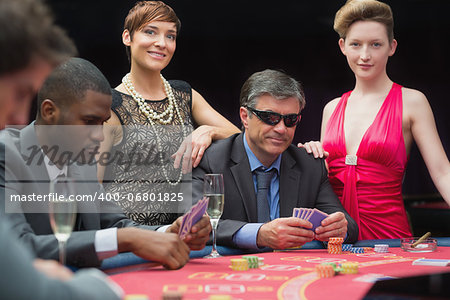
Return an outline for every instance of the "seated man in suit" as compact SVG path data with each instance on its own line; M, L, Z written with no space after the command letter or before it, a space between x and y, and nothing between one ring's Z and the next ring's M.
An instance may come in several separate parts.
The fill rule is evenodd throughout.
M245 83L241 89L240 102L240 116L245 132L213 143L206 151L200 164L193 172L193 199L201 199L203 176L208 173L222 173L224 177L225 193L224 211L218 225L217 244L248 249L256 249L267 247L278 249L300 246L313 240L326 241L331 237L346 237L347 242L357 241L358 229L354 221L344 209L330 186L324 161L315 159L304 150L291 145L297 124L300 119L300 113L305 104L304 95L301 86L296 80L281 72L272 70L267 70L253 74ZM292 216L294 207L317 208L329 215L313 233L311 223ZM268 190L258 190L258 185L262 186L264 176L268 185Z
M5 124L16 124L28 122L29 108L35 94L53 68L76 53L75 45L60 28L54 24L53 18L45 5L40 0L0 0L0 57L4 58L0 62L0 130L4 129ZM33 256L19 241L12 236L10 224L5 219L3 207L0 207L0 299L26 300L31 299L37 300L60 299L106 299L115 300L121 299L123 294L118 286L108 279L106 275L95 269L84 269L75 273L53 260L34 260L33 266ZM1 178L4 170L0 170ZM0 199L4 196L0 191Z
M78 194L87 195L97 195L102 192L101 187L97 180L95 163L87 158L92 157L103 138L102 124L110 117L110 108L112 100L109 83L100 71L92 64L80 58L72 58L55 69L45 81L38 95L38 111L36 121L20 130L10 128L1 132L1 140L5 148L5 155L0 162L0 168L5 170L4 178L0 178L0 189L4 188L7 217L13 228L13 233L40 257L58 259L58 244L52 232L49 219L47 202L34 200L49 194L49 182L61 175L75 178L83 181L77 187ZM154 228L138 228L136 224L127 218L113 201L102 201L98 198L93 201L78 202L78 213L74 230L67 243L67 263L76 266L99 266L102 259L112 256L120 252L132 252L145 259L160 262L168 268L173 269L181 267L188 261L190 249L200 249L204 247L210 232L209 218L205 215L194 227L183 242L176 233L180 223L180 219L174 222L166 233L149 230ZM77 162L70 160L70 153L74 155L71 159L78 158ZM34 194L37 198L28 198Z

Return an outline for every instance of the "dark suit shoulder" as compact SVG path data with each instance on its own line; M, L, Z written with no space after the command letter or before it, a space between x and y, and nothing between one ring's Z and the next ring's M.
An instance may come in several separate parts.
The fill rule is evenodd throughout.
M233 148L236 144L236 142L242 135L238 133L231 136L225 139L214 141L206 150L200 164L201 167L208 171L221 172L230 165L230 158ZM195 168L194 171L195 174Z
M19 129L13 128L8 128L1 131L0 132L0 151L3 153L8 153L8 155L15 154L15 153L19 154L20 144L20 140L21 132ZM3 154L1 159L5 159L4 154Z
M311 154L307 153L307 152L304 148L300 148L294 145L290 145L285 152L286 152L297 162L302 164L306 164L309 166L316 166L318 167L324 164L324 159L316 158Z
M327 177L327 172L324 159L319 158L315 158L312 154L307 153L304 148L299 148L294 145L290 145L287 150L283 153L282 162L282 167L285 167L299 170L305 175L317 178L322 178L319 180L325 180Z
M0 142L4 144L5 144L13 140L19 139L21 133L20 129L14 128L7 128L5 129L0 131Z
M242 134L240 133L236 133L227 138L215 141L210 145L206 151L207 152L213 152L217 151L224 152L223 150L228 148L231 149L231 148L235 142L235 140Z

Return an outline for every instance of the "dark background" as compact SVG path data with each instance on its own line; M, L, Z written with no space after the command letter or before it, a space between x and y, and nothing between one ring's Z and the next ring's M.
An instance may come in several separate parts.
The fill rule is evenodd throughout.
M303 83L307 102L294 142L320 139L321 110L327 102L354 87L354 77L337 45L338 36L332 29L335 12L344 4L346 0L249 1L195 0L164 1L175 10L182 23L181 31L177 41L177 49L172 61L162 74L168 79L181 79L187 81L211 103L214 108L240 127L238 112L240 86L253 73L267 68L282 69ZM446 118L449 112L448 88L450 80L450 0L393 0L386 2L393 8L395 23L395 37L399 44L396 53L388 63L388 74L392 80L402 85L420 90L426 95L434 112L439 133L447 153L449 148L449 123ZM66 29L77 45L81 57L88 59L100 68L114 87L119 84L123 75L129 71L128 63L121 37L125 16L136 1L77 0L50 0L49 4L53 9L57 22ZM404 193L410 195L431 194L436 192L417 148L413 147L405 179Z

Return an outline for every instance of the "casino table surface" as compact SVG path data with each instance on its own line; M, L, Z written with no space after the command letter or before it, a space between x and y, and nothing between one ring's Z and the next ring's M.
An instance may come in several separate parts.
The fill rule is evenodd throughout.
M241 250L219 247L219 252L227 256L214 259L201 259L212 248L208 247L202 251L192 251L190 261L180 270L166 270L160 265L137 258L131 254L120 255L113 260L105 260L102 266L105 273L109 274L110 278L122 287L126 295L137 294L145 294L150 299L161 299L163 293L169 291L180 291L183 295L183 299L207 299L212 295L228 295L234 299L361 299L369 290L375 281L419 275L449 272L450 267L412 265L413 261L419 258L429 258L450 259L450 238L438 238L438 247L436 251L428 253L417 253L407 252L398 247L399 240L359 241L357 246L371 246L382 243L390 244L389 253L378 253L371 251L361 254L346 252L342 254L329 254L320 242L312 242L297 250L258 253L252 254L264 258L264 266L246 271L235 271L230 268L230 259L243 256ZM315 270L315 265L325 262L341 263L346 261L359 262L359 274L340 274L330 278L319 278Z

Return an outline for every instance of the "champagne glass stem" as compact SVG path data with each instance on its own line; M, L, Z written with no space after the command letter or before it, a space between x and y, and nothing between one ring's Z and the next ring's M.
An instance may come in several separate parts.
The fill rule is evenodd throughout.
M211 222L213 223L212 226L212 236L213 240L212 249L211 255L217 255L218 253L216 249L216 233L217 223L218 223L216 220L215 222Z
M62 265L65 265L65 242L63 241L58 241L59 249L59 260Z

